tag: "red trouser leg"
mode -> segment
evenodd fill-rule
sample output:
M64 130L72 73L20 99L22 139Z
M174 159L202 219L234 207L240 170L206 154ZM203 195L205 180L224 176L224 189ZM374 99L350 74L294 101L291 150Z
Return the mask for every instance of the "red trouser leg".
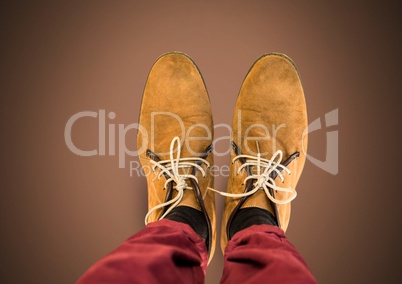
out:
M188 225L166 219L160 221L148 224L146 228L131 237L115 250L97 262L79 279L77 283L111 283L115 284L126 283L204 283L205 271L207 263L207 252L204 240L195 233Z
M235 234L229 242L225 252L225 260L223 273L221 283L273 283L277 284L288 283L316 283L314 278L306 263L291 243L289 242L280 228L268 225L254 225Z

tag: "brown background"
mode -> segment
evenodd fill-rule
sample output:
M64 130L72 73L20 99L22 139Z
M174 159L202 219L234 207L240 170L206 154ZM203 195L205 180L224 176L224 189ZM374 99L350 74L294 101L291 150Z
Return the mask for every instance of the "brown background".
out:
M2 1L0 8L1 136L1 252L0 283L72 283L93 263L143 227L143 218L146 213L146 186L144 177L130 177L128 168L119 170L117 156L79 157L70 152L64 143L64 127L69 117L80 111L114 111L117 117L107 122L126 125L137 121L142 91L149 68L160 54L174 50L186 52L196 61L204 76L211 98L215 123L230 124L237 94L244 76L256 58L265 52L278 51L288 54L297 64L302 77L306 95L310 122L339 107L339 125L330 129L339 131L339 175L333 176L308 162L298 187L299 195L294 202L291 224L287 235L303 255L320 283L397 283L401 281L400 264L401 187L399 178L401 103L400 8L391 2L378 4L372 1L334 1L324 4L319 1L132 1L21 2L14 3ZM73 134L74 142L83 149L94 149L97 144L98 131L96 119L86 119L76 124ZM325 130L310 135L310 154L321 159L325 157ZM222 254L218 250L208 272L206 283L217 283L222 270ZM127 144L131 150L136 147L134 130L127 134ZM215 188L225 189L226 177L216 178ZM227 156L215 158L218 166L229 163ZM228 141L222 141L218 146L219 152L226 149ZM223 199L217 197L219 218L221 214ZM227 131L219 129L216 136L228 135Z

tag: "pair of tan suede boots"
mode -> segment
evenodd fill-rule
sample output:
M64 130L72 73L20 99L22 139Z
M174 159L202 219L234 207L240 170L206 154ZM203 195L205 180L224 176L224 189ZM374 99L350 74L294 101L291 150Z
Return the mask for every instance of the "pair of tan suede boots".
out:
M209 262L212 258L216 244L216 231L215 192L226 196L222 223L221 246L223 252L229 239L229 228L234 217L240 209L252 207L260 208L268 211L274 216L279 227L286 231L290 217L290 203L296 196L295 188L305 163L305 152L307 148L307 114L304 94L297 68L290 58L281 53L271 53L261 56L252 66L245 77L238 96L234 112L231 139L230 173L226 192L219 192L213 188L214 174L211 170L213 163L213 121L210 101L205 84L197 66L187 55L177 52L172 52L163 55L157 59L149 73L143 95L139 122L140 126L137 137L137 142L140 161L147 175L149 212L146 217L146 223L162 219L177 206L188 206L202 212L208 227L207 247L209 248Z

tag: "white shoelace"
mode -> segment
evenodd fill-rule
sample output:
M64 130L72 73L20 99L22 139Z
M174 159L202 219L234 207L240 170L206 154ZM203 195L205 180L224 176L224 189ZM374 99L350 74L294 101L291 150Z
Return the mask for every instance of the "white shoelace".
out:
M243 184L246 184L247 181L255 178L254 187L251 191L237 194L233 193L222 192L209 188L213 191L227 197L236 198L241 198L247 196L251 196L259 190L263 190L268 198L273 202L277 204L287 204L297 197L297 192L290 187L283 187L277 186L274 179L270 177L271 173L276 172L283 184L284 178L280 171L283 170L290 176L291 172L287 167L279 163L282 161L283 154L281 150L277 150L270 160L261 158L261 154L259 152L257 156L245 155L238 155L233 159L232 163L241 158L245 158L246 162L241 165L237 170L237 174L247 166L256 167L256 172L248 176L244 179ZM270 192L270 188L277 191L291 193L290 197L282 200L276 199Z
M157 177L159 180L162 175L166 175L169 177L166 181L164 185L164 190L170 182L174 182L176 184L173 188L178 192L176 196L170 200L166 202L160 204L154 207L146 214L145 219L145 224L148 224L148 220L150 215L155 211L166 206L170 206L166 211L159 219L163 219L169 213L180 203L182 199L184 194L184 190L192 190L193 188L189 186L186 181L192 179L198 183L198 180L196 176L191 174L180 174L178 169L182 169L196 167L201 173L204 178L206 176L206 172L203 167L196 163L197 161L205 164L207 168L211 165L204 159L195 157L187 158L180 158L181 151L180 138L178 137L174 137L170 145L170 160L162 160L157 162L153 160L149 160L153 165L152 170L155 171L157 167L160 171ZM173 156L176 143L177 145L177 153L176 157Z

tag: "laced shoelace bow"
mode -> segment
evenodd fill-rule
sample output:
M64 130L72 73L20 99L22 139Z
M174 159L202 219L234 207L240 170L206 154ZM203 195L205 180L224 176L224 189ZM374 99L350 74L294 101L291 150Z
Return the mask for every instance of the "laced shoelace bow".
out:
M196 167L204 178L206 176L206 172L201 165L205 164L208 169L210 164L204 159L196 157L186 158L180 158L181 152L180 137L174 137L170 145L170 159L158 161L150 160L153 165L152 168L153 171L160 170L157 176L158 180L164 175L168 177L164 185L164 189L166 189L168 184L172 182L176 184L173 188L177 191L177 195L170 200L155 206L145 215L145 224L148 224L148 219L153 212L166 206L170 206L166 211L159 219L163 219L168 214L181 202L184 194L184 190L192 190L194 189L187 184L187 180L191 179L198 183L198 180L196 176L192 174L183 174L179 173L179 169L186 169ZM174 152L176 143L177 145L177 154L174 158Z
M234 198L240 198L253 195L255 193L259 190L263 190L268 198L273 202L277 204L285 204L289 203L296 198L297 192L292 187L281 187L277 185L275 181L271 176L274 171L283 183L284 181L284 177L280 171L285 171L289 176L292 172L285 166L279 163L282 161L283 153L281 150L277 150L273 155L271 159L263 159L260 154L258 144L257 145L258 152L257 156L245 155L239 155L234 158L232 162L235 163L239 159L243 158L247 160L237 169L237 174L247 167L256 167L255 173L250 174L244 179L243 184L245 184L249 180L255 180L253 189L247 192L237 194L218 191L211 188L213 191L224 196ZM290 193L289 197L285 199L276 199L271 193L270 189L281 192Z

